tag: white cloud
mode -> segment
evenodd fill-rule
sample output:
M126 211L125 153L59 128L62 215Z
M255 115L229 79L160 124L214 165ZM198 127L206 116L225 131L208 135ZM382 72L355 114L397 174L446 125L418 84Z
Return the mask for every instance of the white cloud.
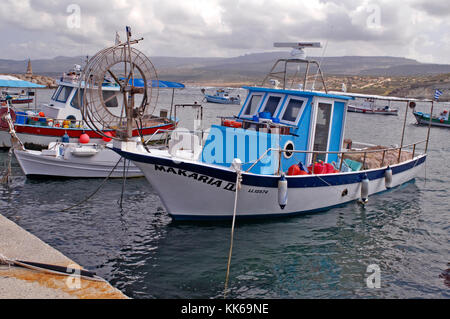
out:
M396 2L385 0L310 0L306 1L292 0L167 0L163 1L113 0L72 0L68 1L44 0L25 0L19 1L5 0L0 7L0 27L4 34L1 58L49 58L58 55L74 56L94 53L101 48L113 43L116 30L123 32L125 25L130 25L135 36L143 36L145 40L139 47L150 55L187 56L233 56L249 52L271 51L274 41L294 41L303 40L329 42L326 55L383 55L404 56L428 62L450 63L450 38L448 31L450 24L447 19L450 14L450 6L442 1L414 0ZM71 13L66 10L71 3L80 7L80 28L69 28L67 22ZM318 55L322 52L310 52Z

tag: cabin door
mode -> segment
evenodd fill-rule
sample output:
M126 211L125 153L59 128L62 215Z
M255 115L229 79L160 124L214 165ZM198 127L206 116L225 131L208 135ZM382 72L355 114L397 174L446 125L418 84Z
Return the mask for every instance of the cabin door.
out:
M333 104L327 101L318 100L315 104L315 124L313 134L312 146L312 150L317 151L327 151L329 143L331 128L332 110L333 112ZM320 153L316 155L316 161L321 160L325 162L327 161L327 154L320 154ZM310 162L312 162L313 158L311 154L310 158Z

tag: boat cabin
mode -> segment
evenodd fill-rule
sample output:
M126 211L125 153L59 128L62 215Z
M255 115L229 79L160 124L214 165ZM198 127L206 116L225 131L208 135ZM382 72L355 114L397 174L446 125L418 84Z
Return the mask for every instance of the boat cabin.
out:
M213 125L202 149L201 160L207 163L230 166L234 158L240 158L244 170L250 169L250 173L271 175L283 171L287 171L290 166L301 162L306 166L312 164L313 156L309 151L340 151L343 144L347 104L351 97L329 94L313 91L293 90L259 87L243 87L249 91L247 97L238 115L233 118L222 118L221 125ZM316 154L315 160L330 163L338 161L338 154ZM253 165L259 158L263 158L254 165ZM281 149L285 152L274 151ZM302 152L288 152L293 150Z

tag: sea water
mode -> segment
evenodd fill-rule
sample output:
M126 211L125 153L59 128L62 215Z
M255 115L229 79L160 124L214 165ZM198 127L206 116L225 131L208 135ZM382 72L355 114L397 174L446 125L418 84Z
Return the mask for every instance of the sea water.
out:
M232 255L228 298L450 298L449 282L442 275L450 265L450 209L450 163L450 129L433 127L425 170L412 182L388 192L370 197L365 207L352 203L325 212L289 218L253 221L237 221ZM60 210L83 200L95 190L102 180L65 179L30 180L25 178L16 160L12 158L13 174L12 181L8 186L0 185L0 213L7 217L86 268L93 271L132 298L221 298L223 294L230 240L231 221L198 223L172 221L155 191L144 178L126 179L122 210L118 204L122 188L122 180L109 180L97 194L78 208L62 212ZM393 107L399 108L399 116L388 116L347 113L345 137L357 141L390 146L400 143L406 104L394 102ZM204 127L220 122L218 117L236 115L241 106L202 103L201 87L189 87L175 93L175 103L192 103L196 100L204 106ZM409 109L406 123L404 144L426 139L427 127L417 125ZM177 109L180 126L192 129L195 116L190 108ZM161 108L170 109L172 90L161 90L156 115ZM52 95L49 90L38 91L38 101L45 102ZM0 165L8 161L8 152L0 151ZM418 111L430 112L426 104L418 104ZM245 90L237 89L230 93L245 96ZM435 114L446 106L436 105Z

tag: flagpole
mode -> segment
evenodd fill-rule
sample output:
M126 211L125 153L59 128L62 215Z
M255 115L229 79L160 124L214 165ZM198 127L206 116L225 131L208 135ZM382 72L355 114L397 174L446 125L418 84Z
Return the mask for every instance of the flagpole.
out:
M428 146L429 142L430 133L432 121L433 109L434 105L434 101L432 99L431 104L430 118L429 122L427 136L425 149L425 153L427 153Z

